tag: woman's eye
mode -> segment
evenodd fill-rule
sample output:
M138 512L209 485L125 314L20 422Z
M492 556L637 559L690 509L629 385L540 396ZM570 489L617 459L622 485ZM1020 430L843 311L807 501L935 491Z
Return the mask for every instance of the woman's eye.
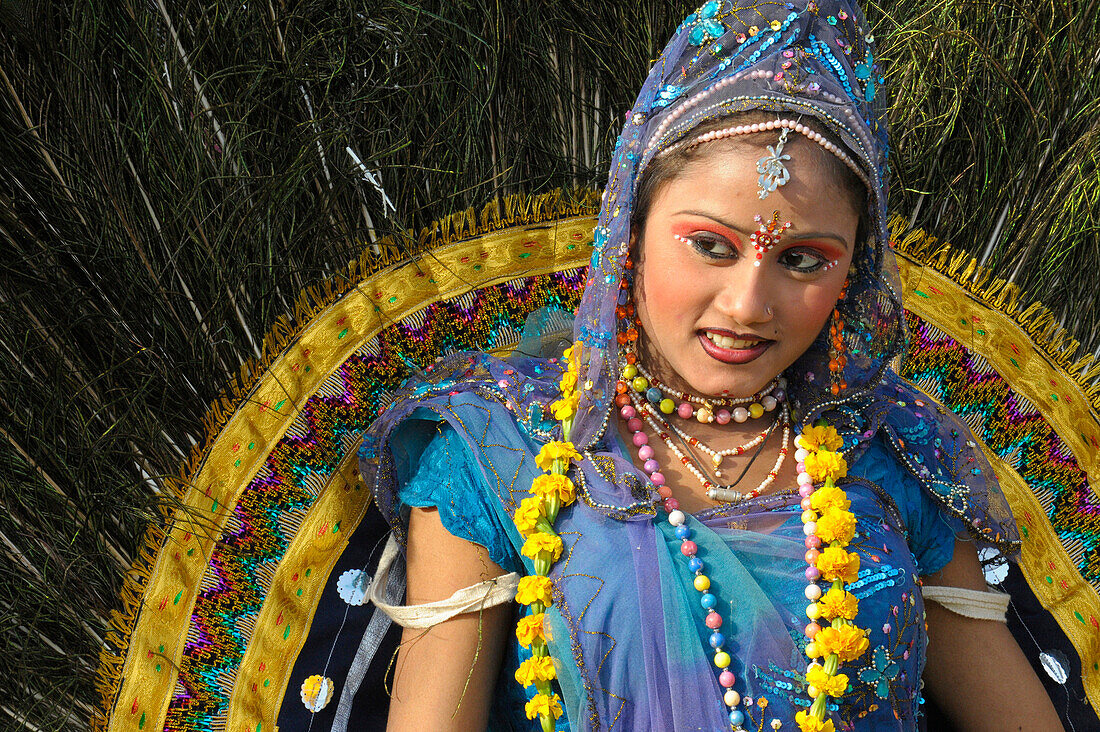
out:
M789 269L799 272L806 273L815 272L831 263L820 253L809 250L794 249L786 251L781 255L780 260L781 264Z
M704 255L713 258L729 258L737 255L737 249L724 238L715 234L704 232L699 232L687 237L678 235L674 235L676 239L691 246Z

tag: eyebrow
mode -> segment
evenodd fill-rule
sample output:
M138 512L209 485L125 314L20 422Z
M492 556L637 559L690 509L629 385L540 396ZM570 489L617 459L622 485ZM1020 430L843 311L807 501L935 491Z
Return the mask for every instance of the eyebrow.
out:
M783 236L787 241L798 241L818 239L831 239L841 244L847 252L850 247L849 242L838 234L832 232L822 231L797 233L793 231ZM697 216L709 219L729 229L748 237L757 230L755 229L749 231L713 215L702 211L691 209L677 211L674 215L684 214Z

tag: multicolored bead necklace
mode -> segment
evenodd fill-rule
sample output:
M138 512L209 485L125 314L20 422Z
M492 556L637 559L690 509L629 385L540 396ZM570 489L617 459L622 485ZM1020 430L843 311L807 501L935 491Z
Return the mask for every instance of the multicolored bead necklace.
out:
M785 405L776 424L750 442L733 449L740 454L762 443L773 428L781 424L783 429L782 445L774 467L757 487L743 496L728 486L714 485L702 472L692 459L683 452L671 439L670 431L676 429L658 415L650 404L626 405L619 412L632 434L632 442L639 450L639 457L643 462L643 467L650 475L650 480L660 487L664 477L660 472L642 425L643 419L687 469L696 477L712 500L734 501L758 496L772 483L779 472L786 457L790 437L789 414ZM689 438L689 444L697 447L702 444L695 438Z
M747 443L722 450L715 450L665 419L665 415L675 415L687 421L694 417L701 423L728 424L732 421L742 423L774 411L785 399L786 380L781 376L775 378L760 392L750 397L721 399L697 396L673 390L663 385L647 371L634 352L629 352L633 359L621 358L621 377L617 384L616 403L637 447L646 454L640 454L644 466L654 465L651 447L637 444L639 440L649 440L642 432L644 420L703 487L712 500L735 501L745 497L730 486L717 485L707 478L700 467L676 445L672 438L673 432L688 445L709 455L716 479L722 476L720 466L724 457L741 455L762 443L776 426L783 426L783 440L775 465L760 485L745 495L755 497L768 487L776 478L787 455L789 442L789 414L784 406L774 423ZM662 388L682 400L678 408L674 408L674 401L664 396ZM702 405L693 412L692 403Z
M806 654L811 660L805 675L810 708L796 712L795 721L801 732L835 732L835 724L828 716L828 699L841 697L848 689L848 677L838 672L839 665L859 658L868 649L867 631L852 624L858 611L858 599L844 588L858 577L859 556L846 550L855 532L855 521L846 494L835 482L846 475L847 464L839 451L844 444L833 428L822 424L808 428L795 438L799 493L806 550L807 645ZM518 667L515 677L522 685L535 685L536 693L524 708L529 719L539 718L544 732L552 732L562 712L560 697L550 689L556 674L542 629L545 613L552 603L551 565L560 558L564 545L552 527L560 508L574 502L575 489L567 474L572 461L582 459L568 438L579 399L576 386L581 360L581 343L577 343L563 354L569 365L560 382L561 398L550 406L562 427L562 441L550 441L540 450L535 462L546 472L534 478L529 497L520 502L513 520L526 540L520 552L532 560L535 573L520 579L516 601L529 606L529 612L517 623L517 638L533 655ZM705 615L703 623L710 631L709 641L732 731L743 732L746 715L740 708L741 696L733 687L736 681L721 629L725 620L716 610L719 600L713 592L687 517L667 485L639 423L631 436L658 495L658 502L677 538ZM640 413L649 421L663 418L651 399L636 406L615 398L622 418L635 421ZM786 436L789 432L788 413L785 405L780 413ZM774 718L770 727L780 730L783 723ZM824 592L819 582L832 583Z
M629 395L631 391L641 394L663 414L674 414L685 420L694 418L701 423L727 424L731 421L741 423L762 417L765 413L774 411L785 398L785 379L778 377L774 379L762 390L751 397L737 398L723 398L701 397L685 393L672 388L647 371L632 351L625 355L620 366L620 379L616 385L617 395ZM626 401L616 396L616 406L625 406ZM680 400L678 406L671 396Z

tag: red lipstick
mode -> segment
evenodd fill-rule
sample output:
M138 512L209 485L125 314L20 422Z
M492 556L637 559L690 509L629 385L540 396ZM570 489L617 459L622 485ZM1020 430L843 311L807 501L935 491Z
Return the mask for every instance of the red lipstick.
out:
M721 362L731 364L746 364L761 356L775 341L763 339L750 335L743 335L724 332L720 334L743 340L758 339L758 343L750 348L738 349L721 347L709 338L708 338L705 331L698 334L698 338L703 349L709 356ZM717 333L721 331L710 331Z

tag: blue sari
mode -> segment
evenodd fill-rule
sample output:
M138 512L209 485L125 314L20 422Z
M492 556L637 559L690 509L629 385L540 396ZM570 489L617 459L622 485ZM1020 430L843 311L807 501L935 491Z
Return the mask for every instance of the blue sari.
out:
M548 620L568 729L728 729L722 694L709 655L709 633L676 538L618 437L612 431L581 462L578 474L579 500L562 511L556 524L567 549L551 573L556 592ZM951 558L956 537L967 537L964 522L910 465L919 465L898 433L917 434L913 427L939 413L914 389L892 379L890 389L908 396L872 438L845 445L852 462L846 487L858 522L852 548L862 557L859 579L849 587L861 601L857 625L870 629L870 651L842 669L854 684L834 716L840 729L916 730L926 641L919 577L939 570ZM798 493L781 490L778 494L710 508L688 518L720 603L739 692L748 699L749 730L777 719L791 726L795 711L809 704L805 683L804 546ZM380 496L403 524L409 506L435 507L449 532L485 547L493 561L509 572L531 573L531 563L518 552L523 541L510 518L538 469L532 459L540 444L501 403L466 393L425 400L388 440L395 462L394 494ZM536 729L522 714L526 691L511 677L526 651L513 642L507 653L494 698L491 729ZM970 449L963 442L955 455Z

